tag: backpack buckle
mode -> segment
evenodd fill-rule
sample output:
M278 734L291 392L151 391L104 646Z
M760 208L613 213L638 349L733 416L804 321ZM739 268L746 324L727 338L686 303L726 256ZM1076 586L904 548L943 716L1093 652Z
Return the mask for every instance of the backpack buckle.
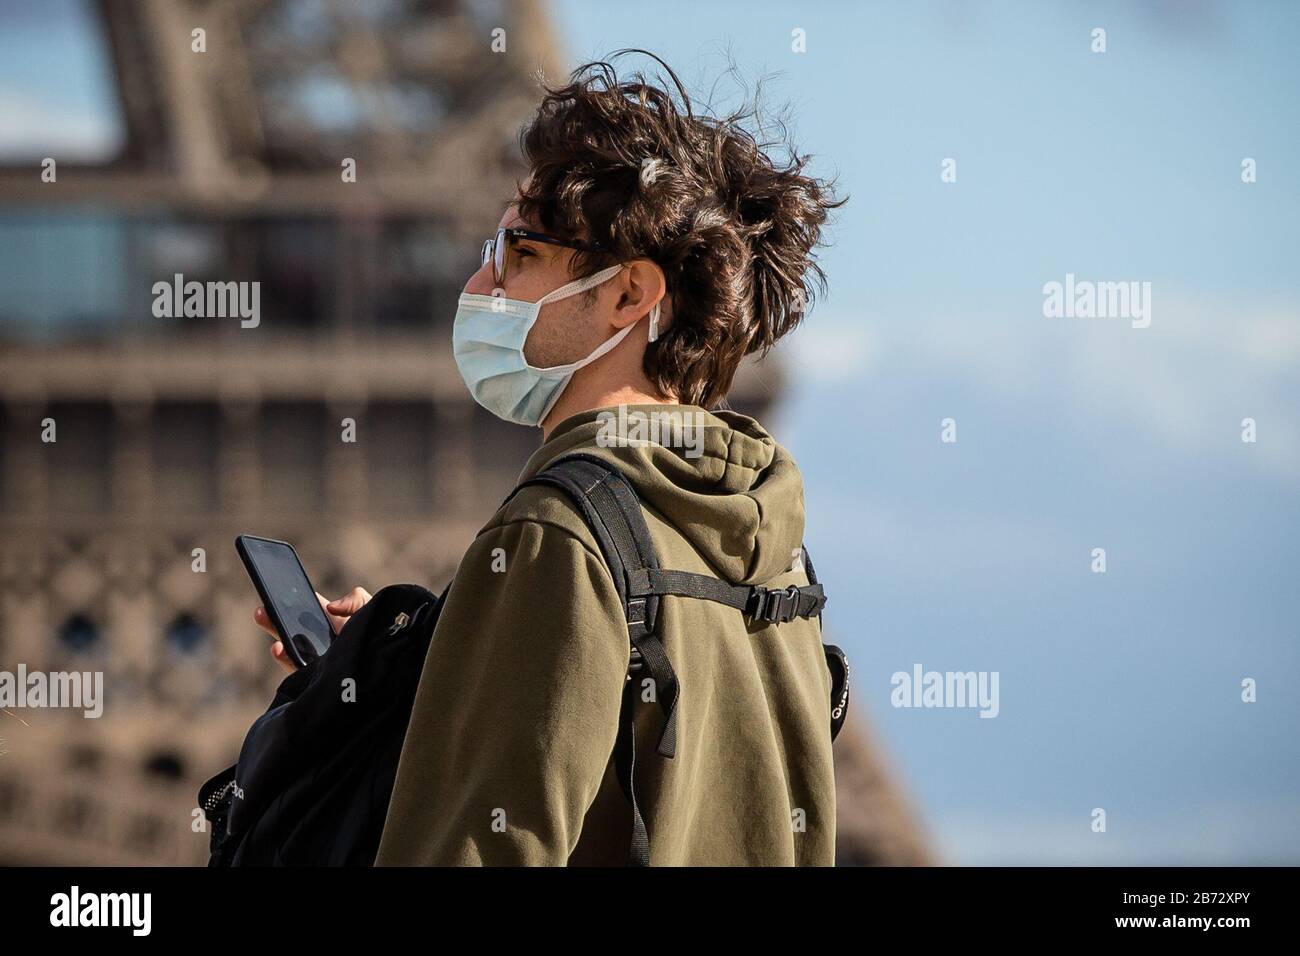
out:
M774 623L783 623L791 621L797 616L799 593L799 587L792 585L784 589L760 590L757 595L756 611L754 616Z

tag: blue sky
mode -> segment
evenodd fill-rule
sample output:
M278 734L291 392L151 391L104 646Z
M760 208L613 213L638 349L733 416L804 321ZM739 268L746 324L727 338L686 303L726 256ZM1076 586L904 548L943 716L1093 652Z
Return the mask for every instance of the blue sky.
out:
M809 547L831 594L827 627L855 662L855 707L872 721L947 860L962 863L1300 863L1297 534L1300 529L1300 281L1297 277L1300 71L1292 48L1300 7L1279 3L657 3L653 17L643 5L564 0L552 5L574 61L633 45L660 53L695 90L706 90L731 59L749 80L764 74L771 103L790 103L796 139L850 196L823 259L832 291L782 350L791 389L772 426L805 470ZM1002 712L993 720L960 709L894 709L889 676L918 664L939 671L998 671ZM1140 330L1124 319L1044 318L1043 284L1079 279L1152 282L1152 325ZM1090 572L1092 548L1107 549L1107 573ZM1107 52L1090 52L1092 28L1107 29ZM1258 442L1241 442L1242 418L1257 419ZM1258 681L1258 702L1241 703L1241 680ZM1242 158L1256 159L1258 182L1241 183ZM945 417L957 420L957 443L939 442ZM1107 810L1107 833L1090 832L1094 807ZM957 182L940 182L940 162L956 159ZM807 53L790 52L793 28L806 30Z
M43 0L38 4L5 3L2 10L4 26L0 39L0 159L11 161L45 157L54 142L61 157L90 161L112 157L123 141L124 133L111 82L111 64L93 22L85 16L85 0Z

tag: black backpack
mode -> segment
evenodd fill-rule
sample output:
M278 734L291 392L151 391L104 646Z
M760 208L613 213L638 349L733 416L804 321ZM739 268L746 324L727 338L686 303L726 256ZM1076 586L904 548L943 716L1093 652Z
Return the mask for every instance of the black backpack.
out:
M269 707L248 730L237 763L203 783L198 800L210 826L208 866L325 865L372 865L377 852L400 753L428 645L441 608L441 598L418 585L394 585L381 589L344 626L328 652L283 679Z
M210 866L286 864L367 865L374 861L425 655L443 599L414 584L384 587L345 625L330 652L283 680L270 707L249 730L237 763L205 783L198 798L212 828ZM826 600L807 554L802 552L809 585L779 589L734 585L707 575L660 569L636 493L618 469L593 456L579 453L564 457L513 490L507 501L528 485L543 484L562 489L577 506L602 550L624 609L631 646L614 754L615 770L634 817L628 865L646 866L650 858L649 834L636 797L634 719L642 674L652 679L665 722L656 752L671 760L676 754L676 706L681 686L655 628L661 596L671 595L716 601L770 624L818 616ZM837 646L823 645L832 683L830 736L835 739L846 717L849 689L848 660ZM355 680L355 702L343 702L343 680Z

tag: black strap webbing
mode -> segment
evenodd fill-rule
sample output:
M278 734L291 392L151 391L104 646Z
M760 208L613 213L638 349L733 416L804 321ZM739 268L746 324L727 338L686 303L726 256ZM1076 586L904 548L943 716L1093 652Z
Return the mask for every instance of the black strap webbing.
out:
M732 585L717 578L691 572L648 568L628 573L629 594L634 596L667 595L683 596L714 601L742 611L752 618L774 623L790 621L797 617L810 618L819 614L826 601L822 585L791 586L783 589L769 589L759 586Z
M638 691L638 682L634 673L630 672L625 679L620 710L618 733L614 753L615 771L622 790L631 807L632 819L632 833L629 850L628 866L649 866L649 841L648 832L635 794L635 707Z

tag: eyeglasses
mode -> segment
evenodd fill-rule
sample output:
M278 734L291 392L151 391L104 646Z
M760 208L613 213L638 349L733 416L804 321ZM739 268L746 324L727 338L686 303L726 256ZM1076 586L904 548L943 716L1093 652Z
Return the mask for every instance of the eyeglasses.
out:
M480 267L491 261L493 265L493 277L495 285L500 286L504 281L508 259L506 252L509 243L516 240L523 240L548 244L590 252L600 252L607 251L601 244L562 239L541 233L519 228L499 228L494 238L486 240L483 245Z

